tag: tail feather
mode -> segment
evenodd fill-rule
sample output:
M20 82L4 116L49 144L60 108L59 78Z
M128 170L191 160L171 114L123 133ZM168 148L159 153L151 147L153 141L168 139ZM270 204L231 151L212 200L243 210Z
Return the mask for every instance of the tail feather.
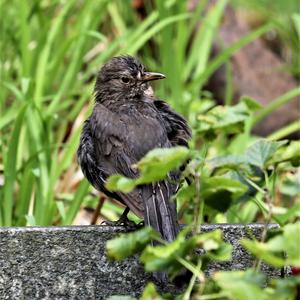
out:
M169 183L165 181L146 186L147 191L146 192L148 196L144 197L144 215L145 224L152 227L161 234L161 237L168 242L172 242L176 237L179 231L179 226L177 221L176 204L170 200L171 196Z

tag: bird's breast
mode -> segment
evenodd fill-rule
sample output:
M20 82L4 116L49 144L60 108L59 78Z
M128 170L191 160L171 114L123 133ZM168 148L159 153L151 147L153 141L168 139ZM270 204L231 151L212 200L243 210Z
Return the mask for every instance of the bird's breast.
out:
M142 158L146 153L155 148L167 147L167 136L166 131L159 120L152 116L137 113L125 122L126 130L127 133L126 142L133 152L137 157Z

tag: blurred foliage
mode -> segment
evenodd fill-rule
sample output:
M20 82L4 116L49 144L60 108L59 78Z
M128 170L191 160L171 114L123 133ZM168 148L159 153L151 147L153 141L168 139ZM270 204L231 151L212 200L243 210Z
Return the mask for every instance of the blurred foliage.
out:
M143 252L141 259L148 270L164 270L174 274L183 266L191 270L194 276L181 299L189 299L194 287L201 286L196 291L205 299L223 298L240 299L269 299L278 293L284 299L293 299L299 277L273 281L264 290L261 285L263 278L258 269L241 272L216 273L212 279L206 279L203 273L205 262L214 259L229 259L231 247L222 241L221 233L199 234L199 225L205 221L219 223L278 222L283 230L270 240L243 242L244 246L262 260L274 265L298 264L297 247L291 237L299 234L299 222L294 225L285 225L299 220L300 214L300 155L299 141L277 141L300 129L298 120L262 140L252 134L252 126L300 94L300 88L289 91L264 107L246 95L235 105L216 106L213 96L203 88L210 77L222 64L230 64L230 56L252 41L268 33L276 33L280 38L282 51L291 72L299 76L300 15L297 0L281 1L232 1L238 7L251 8L260 19L252 31L213 58L210 54L228 0L219 0L208 8L208 1L200 1L192 11L187 8L187 1L145 1L145 14L138 13L130 1L32 0L0 0L1 21L0 94L0 226L72 224L81 207L98 208L98 200L87 181L83 179L76 161L76 155L82 123L91 111L94 80L98 69L112 56L125 53L140 57L149 70L163 72L168 78L155 86L156 96L169 102L174 109L185 115L194 131L189 150L181 148L152 150L137 166L143 175L135 180L116 175L108 183L108 188L127 192L137 184L161 180L169 171L190 159L182 176L190 179L191 185L183 182L177 195L178 211L181 221L192 226L195 235L187 238L184 230L173 243L153 248L147 244L152 238L162 242L152 230L144 229L125 238L128 247L124 247L122 238L108 244L108 251L114 259L120 259L139 251ZM122 208L109 201L105 201L100 214L109 219L117 218ZM141 299L166 299L157 293L153 285L148 285ZM201 258L194 256L193 248L200 246L207 250L206 255ZM282 250L292 253L291 260L277 257ZM233 90L231 78L226 78L227 90ZM225 104L233 103L229 92ZM249 289L249 295L243 292Z
M245 9L248 13L253 20L254 26L265 22L271 22L274 26L271 40L277 39L279 43L285 45L282 47L275 47L281 56L285 57L288 66L291 71L299 77L300 75L300 59L299 61L300 45L299 41L300 35L300 8L298 0L288 0L284 1L276 0L252 0L250 1L238 0L231 1L238 6L237 7Z

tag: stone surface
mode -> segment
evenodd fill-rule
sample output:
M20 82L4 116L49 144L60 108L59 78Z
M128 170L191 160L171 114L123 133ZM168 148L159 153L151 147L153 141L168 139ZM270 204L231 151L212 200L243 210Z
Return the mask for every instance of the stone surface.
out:
M37 227L17 228L0 228L0 299L106 299L111 295L130 295L135 296L139 295L146 282L151 280L151 274L145 274L136 257L128 259L123 262L110 262L107 258L105 252L105 242L124 230L120 227L98 226L72 226L70 227L47 227L41 228ZM223 231L225 240L231 243L234 248L232 262L216 263L209 265L208 274L220 270L243 269L249 267L253 264L253 259L239 244L239 240L244 237L260 237L264 225L255 224L251 225L202 225L202 231L209 231L219 228ZM263 271L270 276L280 276L281 270L276 270L263 264ZM174 291L173 287L162 287L162 289Z

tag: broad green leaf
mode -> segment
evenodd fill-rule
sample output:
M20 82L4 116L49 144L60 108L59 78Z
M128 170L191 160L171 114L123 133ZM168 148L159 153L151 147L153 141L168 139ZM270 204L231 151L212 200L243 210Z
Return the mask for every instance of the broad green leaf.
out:
M213 231L205 233L195 236L193 238L197 246L198 247L203 249L206 251L205 256L206 256L210 259L224 261L230 260L231 259L232 249L232 245L231 245L227 243L223 242L223 235L221 230L219 229L218 229Z
M152 150L143 158L136 164L141 171L141 178L139 178L139 183L148 183L159 180L164 179L169 172L174 169L178 168L187 159L189 154L189 150L185 147L174 147L172 148L159 148Z
M136 180L127 178L121 175L117 175L119 174L110 176L108 180L107 181L106 186L109 190L114 191L121 191L127 193L132 191L136 185Z
M274 266L279 268L285 265L285 261L283 257L283 253L282 249L278 249L280 244L284 242L283 241L282 237L276 237L276 239L274 238L272 242L272 246L277 246L277 251L273 248L274 249L270 249L269 245L262 243L258 242L260 241L241 240L240 243L255 256Z
M257 273L252 270L248 270L246 271L238 271L218 272L213 275L213 278L221 288L222 290L227 292L230 299L237 300L251 300L255 299L264 300L271 299L267 293L261 288L264 283L265 279L264 275Z
M190 184L192 185L183 185L179 190L176 195L176 199L182 199L183 201L187 201L191 199L195 196L196 189L194 184Z
M223 261L227 261L231 260L233 247L231 244L226 243L222 243L216 250L206 253L206 255L209 259L214 260Z
M268 263L276 267L282 267L288 265L298 267L300 266L300 221L294 224L289 224L283 227L283 233L275 236L265 243L257 241L251 241L245 239L241 241L241 244L254 255ZM283 252L287 254L286 258L284 257Z
M270 141L263 139L261 139L248 148L246 152L246 158L248 162L249 163L262 169L266 168L268 164L267 165L268 162L279 148L283 146L286 142L287 141L282 141L278 142Z
M275 298L272 299L289 300L293 300L297 299L297 288L300 284L300 276L289 276L291 277L274 279L272 281L272 287L274 287L273 294Z
M144 228L131 233L122 234L118 237L107 242L106 247L107 253L110 258L114 260L121 260L141 251L149 244L151 240L160 238L158 234L153 228L149 227Z
M166 271L169 273L173 273L181 269L181 265L177 259L179 257L184 258L195 246L195 241L191 239L186 240L186 236L189 229L187 228L180 232L175 241L166 245L155 246L155 247L148 245L143 252L140 258L144 265L146 270L151 272L156 271Z
M167 176L169 172L179 167L188 158L189 154L189 150L185 147L175 147L171 148L159 148L149 151L147 155L143 158L136 164L133 167L140 169L140 176L136 179L130 179L125 177L121 175L114 175L109 178L106 184L107 188L112 191L121 191L127 193L131 191L138 185L145 184L158 181L163 179Z
M289 224L284 227L283 232L285 251L287 255L287 263L288 265L292 265L296 267L300 267L300 221L296 222L298 223L293 224Z
M283 184L281 192L286 195L290 196L291 197L299 197L300 195L300 168L298 168L295 173L290 173L286 175L282 184Z
M278 149L270 160L270 163L275 164L277 164L281 162L286 162L290 161L294 167L296 167L300 166L300 141L291 141L289 144L283 147L280 147L280 149Z
M163 300L163 299L158 293L156 290L155 285L151 282L149 283L148 283L144 290L142 295L140 299L141 300Z
M141 260L145 265L145 269L148 271L166 271L171 274L178 272L182 267L182 266L178 259L180 258L184 260L188 257L191 257L195 254L194 249L199 248L206 250L204 256L210 259L227 260L231 258L231 254L232 246L223 242L221 230L216 230L211 232L203 233L187 238L186 236L190 228L186 228L181 231L174 242L164 245L154 247L149 245L143 252L141 256Z
M214 169L228 169L233 170L248 169L246 157L243 155L228 155L226 156L221 156L208 160L207 163L210 166Z
M204 115L198 115L197 119L198 121L198 126L195 131L199 134L205 134L212 133L217 134L218 132L227 133L235 133L240 132L243 130L245 122L250 116L250 111L245 103L241 102L234 106L217 106L212 109Z
M245 193L247 189L247 187L239 181L228 178L217 176L207 178L202 182L202 186L200 192L206 204L211 207L219 211L224 212L228 209L232 201L237 199Z
M290 220L292 220L296 218L300 218L300 202L295 203L295 204L288 208L285 209L287 210L285 213L277 215L276 218L282 223L280 224L284 224Z

